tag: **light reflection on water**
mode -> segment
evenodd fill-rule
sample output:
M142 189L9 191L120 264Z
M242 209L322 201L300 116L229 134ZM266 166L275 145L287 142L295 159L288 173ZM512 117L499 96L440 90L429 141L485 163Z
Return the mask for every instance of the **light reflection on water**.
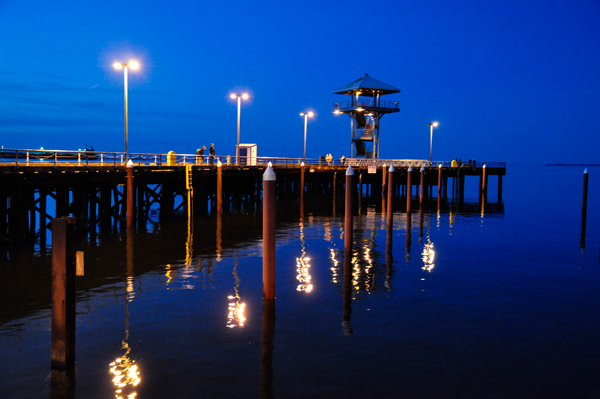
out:
M134 360L130 357L131 348L129 344L129 304L135 297L135 293L133 285L133 277L127 277L126 294L124 310L125 316L124 326L125 332L125 336L121 344L121 349L126 351L123 355L117 358L109 364L109 373L113 376L111 380L115 387L115 399L134 399L137 395L137 388L141 381L140 371Z
M343 250L343 222L339 215L309 211L301 228L296 214L277 225L278 295L277 319L272 308L261 306L261 267L259 230L250 219L234 224L229 216L206 218L194 227L158 225L154 232L136 235L134 279L132 257L122 238L102 237L101 247L88 249L90 275L78 280L78 376L76 397L176 397L257 397L261 394L273 397L384 397L404 393L410 397L453 397L448 391L483 397L537 397L539 385L561 397L585 397L592 389L599 351L593 344L598 327L600 271L598 264L598 233L589 227L598 224L597 212L588 214L587 253L580 253L581 215L576 211L574 227L563 222L567 217L562 213L560 230L548 222L540 228L513 206L510 213L477 204L468 204L463 208L450 206L407 217L401 210L394 214L393 229L389 231L379 209L366 207L355 219L354 249L347 257ZM30 393L45 384L48 326L33 321L48 317L44 302L28 296L27 303L42 303L33 312L15 311L9 322L1 325L0 362L4 376L0 391L8 384L9 397L36 397ZM18 350L23 361L6 366ZM307 283L313 284L311 295L297 288ZM122 320L125 296L125 339ZM411 236L422 232L421 243ZM10 378L18 372L23 379ZM115 381L117 370L123 377Z

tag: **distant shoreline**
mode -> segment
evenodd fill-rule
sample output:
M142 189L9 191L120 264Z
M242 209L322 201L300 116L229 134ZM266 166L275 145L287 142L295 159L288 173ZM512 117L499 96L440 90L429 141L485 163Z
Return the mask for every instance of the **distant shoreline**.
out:
M569 166L586 167L596 167L600 166L600 164L567 164L559 163L556 163L552 164L547 164L544 166Z

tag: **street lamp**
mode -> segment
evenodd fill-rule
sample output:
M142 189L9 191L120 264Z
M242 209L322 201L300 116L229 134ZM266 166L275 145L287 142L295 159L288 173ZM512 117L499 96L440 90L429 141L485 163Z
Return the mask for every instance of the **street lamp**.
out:
M439 125L439 124L436 120L436 122L429 123L426 125L430 126L430 164L432 161L432 145L433 129L434 127L438 127Z
M303 162L305 162L306 154L306 147L307 127L307 121L308 117L313 117L313 112L309 112L307 113L304 112L300 113L300 116L304 116L304 149Z
M236 165L239 165L239 159L240 131L240 127L241 105L241 99L247 100L250 96L246 93L240 94L235 93L231 93L230 98L234 99L237 98L238 109L237 120L237 135L236 158Z
M128 144L128 71L128 66L134 70L139 69L139 63L136 61L131 61L127 63L114 62L113 67L116 69L124 69L124 98L125 110L124 112L125 116L125 120L124 124L125 128L125 150L126 156L125 163L129 159Z

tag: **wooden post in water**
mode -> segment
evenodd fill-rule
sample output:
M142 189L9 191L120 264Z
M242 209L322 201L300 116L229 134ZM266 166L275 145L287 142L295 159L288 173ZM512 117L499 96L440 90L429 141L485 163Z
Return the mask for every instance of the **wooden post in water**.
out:
M66 376L71 376L75 363L75 316L75 283L76 267L75 238L75 225L76 221L74 217L62 217L53 219L52 224L52 282L51 329L51 371L61 373L66 372Z
M386 164L384 163L382 167L382 190L381 194L385 199L386 189Z
M353 242L353 197L353 188L355 189L353 182L354 172L351 166L348 166L346 172L345 195L345 225L344 229L345 235L345 251L347 252L351 251Z
M131 159L127 163L127 175L126 179L127 191L127 200L126 198L127 206L127 230L130 231L134 226L135 215L134 214L134 167L133 163Z
M482 183L481 200L482 204L486 204L487 202L487 182L486 165L484 164L482 168Z
M222 164L219 159L217 163L217 183L216 204L217 208L216 212L221 214L222 210L222 202L223 198L222 187Z
M437 192L438 199L441 197L442 193L442 166L440 163L438 166L438 194Z
M394 178L394 174L395 170L393 164L389 169L388 184L387 203L388 201L387 208L387 220L388 228L392 225L393 221L393 199L394 195L393 188Z
M420 207L422 207L426 190L425 185L425 169L423 165L420 170Z
M407 202L406 211L407 215L410 214L411 210L412 192L412 167L409 167L407 171L407 175L406 194Z
M587 169L584 170L583 190L582 211L582 216L586 217L587 210L587 206L588 186L588 181L589 175Z
M276 204L276 175L269 164L263 175L263 299L268 300L276 299L276 270L275 263L276 259L275 252L275 238L276 220L275 216Z
M300 187L300 198L301 202L303 202L305 187L305 165L303 161L301 164Z

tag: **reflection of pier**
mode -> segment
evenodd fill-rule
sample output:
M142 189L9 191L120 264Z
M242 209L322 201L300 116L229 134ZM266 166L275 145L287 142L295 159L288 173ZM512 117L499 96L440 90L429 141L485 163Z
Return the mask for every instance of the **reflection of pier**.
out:
M31 163L0 163L2 178L0 185L0 240L7 242L39 242L41 247L45 247L49 222L53 217L72 216L77 218L77 232L85 232L92 237L98 232L109 233L124 225L126 220L126 167L121 164L103 164L96 162L48 165ZM259 159L256 166L238 166L222 164L222 185L218 191L217 166L176 163L158 165L138 163L134 168L134 212L138 227L144 228L152 212L156 211L161 219L180 213L186 213L189 202L186 182L189 176L194 184L194 214L202 215L214 212L221 200L223 210L238 213L243 210L254 209L262 198L262 174L266 167ZM277 199L296 198L300 193L301 171L304 167L304 190L305 195L343 194L347 164L353 164L359 193L368 197L380 196L385 186L386 162L395 164L394 192L396 196L405 197L408 168L417 161L369 160L348 160L344 165L335 162L331 165L309 164L305 166L287 161L274 165L277 175ZM487 190L488 176L498 176L498 203L502 200L502 177L507 171L504 163L488 163L487 168L468 166L459 167L443 166L439 167L431 166L425 167L424 189L420 187L417 167L412 173L413 189L418 193L423 189L428 198L434 196L433 186L441 185L440 198L464 202L466 177L478 178L480 190Z

